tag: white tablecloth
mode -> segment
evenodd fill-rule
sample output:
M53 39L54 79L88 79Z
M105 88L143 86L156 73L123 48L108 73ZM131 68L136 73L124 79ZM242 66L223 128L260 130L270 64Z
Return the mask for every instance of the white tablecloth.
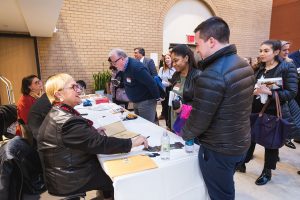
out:
M158 168L141 172L115 177L113 181L115 200L197 200L204 200L209 199L199 166L197 155L199 147L195 145L195 151L191 154L186 153L184 149L171 150L171 156L170 160L161 160L159 156L152 159L156 162ZM133 131L145 136L151 136L148 140L150 146L156 146L161 144L161 137L164 129L140 117L134 120L122 121L124 125L128 130ZM122 114L112 114L111 109L117 106L114 104L104 104L103 107L107 106L107 109L94 109L95 107L85 107L79 106L75 108L81 113L88 113L85 117L95 122L95 127L98 128L99 126L107 124L109 120L119 120ZM98 155L98 158L102 166L104 161L143 153L142 147L132 149L131 153L119 155ZM171 143L177 142L178 141L184 143L182 139L173 133L169 132ZM125 117L126 113L123 114Z

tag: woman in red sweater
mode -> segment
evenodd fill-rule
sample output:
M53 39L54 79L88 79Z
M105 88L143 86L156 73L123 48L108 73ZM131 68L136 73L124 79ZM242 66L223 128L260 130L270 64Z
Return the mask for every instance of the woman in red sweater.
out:
M29 111L31 107L42 94L43 92L43 86L41 80L35 75L31 75L27 76L22 79L22 84L21 91L22 95L18 101L17 105L17 109L18 121L21 123L27 124L27 118ZM17 126L16 135L22 135L21 129L20 126Z

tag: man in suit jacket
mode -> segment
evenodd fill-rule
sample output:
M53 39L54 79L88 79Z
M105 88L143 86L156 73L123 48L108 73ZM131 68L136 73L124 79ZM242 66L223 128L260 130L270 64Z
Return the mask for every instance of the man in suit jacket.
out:
M156 121L155 120L156 108L156 101L160 100L159 90L154 79L150 74L146 67L140 62L135 59L128 57L124 51L120 49L113 49L109 54L109 58L112 65L116 67L120 71L124 71L124 84L126 93L130 101L133 102L134 112L144 118L152 122Z
M145 66L149 71L152 77L158 75L153 59L149 58L146 58L145 56L145 52L144 48L140 47L138 47L134 49L134 57L145 65Z

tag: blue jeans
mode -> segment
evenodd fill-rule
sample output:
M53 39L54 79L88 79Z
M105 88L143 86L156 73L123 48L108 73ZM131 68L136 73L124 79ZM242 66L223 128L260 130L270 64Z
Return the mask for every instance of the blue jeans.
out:
M203 178L208 190L209 195L212 200L233 200L235 197L235 191L233 175L234 175L236 166L244 161L245 155L231 156L216 152L208 149L201 144L198 157L199 159L200 168L202 172Z
M149 121L154 123L155 122L156 108L157 103L155 99L149 99L151 100L147 100L139 102L133 104L134 109L134 113L140 116Z

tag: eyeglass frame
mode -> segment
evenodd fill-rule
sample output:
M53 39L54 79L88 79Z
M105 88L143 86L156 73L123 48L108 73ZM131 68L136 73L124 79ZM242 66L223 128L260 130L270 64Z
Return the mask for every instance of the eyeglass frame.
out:
M114 61L113 62L110 58L111 61L109 62L114 65L121 59L124 57L119 57L119 58Z
M58 90L60 91L64 89L72 89L76 92L81 92L83 88L78 84L74 84L70 87L63 87L65 88Z

